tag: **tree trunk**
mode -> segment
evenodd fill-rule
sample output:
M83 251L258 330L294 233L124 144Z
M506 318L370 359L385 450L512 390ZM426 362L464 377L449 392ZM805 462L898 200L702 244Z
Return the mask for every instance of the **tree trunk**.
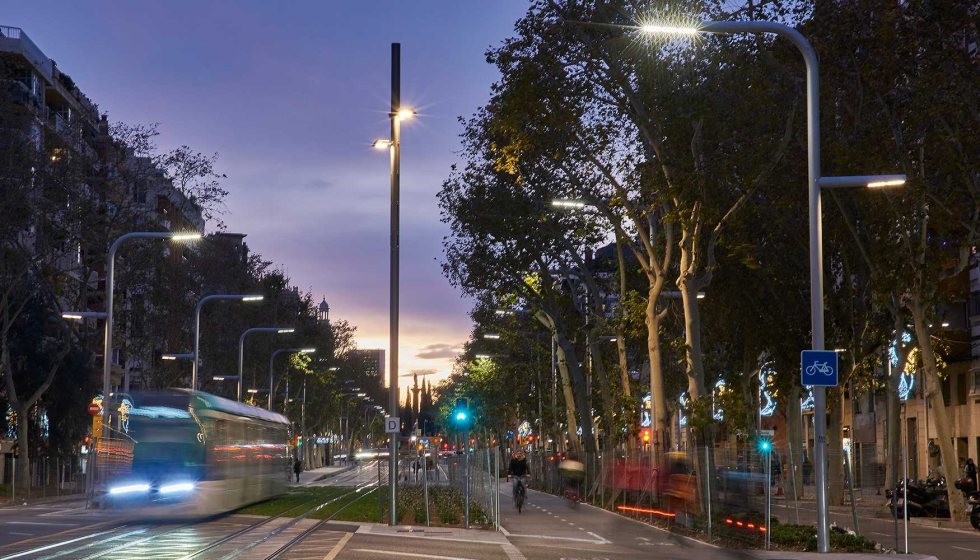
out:
M580 438L578 434L578 423L576 415L577 407L568 369L568 359L562 346L558 345L557 349L558 367L562 384L562 391L566 405L566 417L569 447L576 452L581 452L582 447ZM560 439L562 435L556 434L556 438Z
M688 378L688 389L691 400L695 401L707 396L704 381L704 372L701 345L699 308L696 277L692 274L681 274L678 279L678 283L681 293L684 313L686 352L686 371ZM685 263L687 250L682 247L681 264Z
M909 307L912 314L922 362L925 372L924 378L926 395L930 402L932 409L937 438L944 472L948 482L954 481L958 474L959 465L945 402L941 389L941 382L928 328L926 322L924 305L916 298ZM950 486L948 497L952 521L966 521L965 505L963 493L955 490Z
M20 504L26 503L28 494L27 489L30 485L29 470L29 423L28 419L29 409L26 407L18 407L14 409L17 415L17 443L18 447L17 460L17 465L15 470L17 499Z
M662 445L665 440L665 435L668 424L667 419L668 414L663 383L662 356L659 337L660 317L656 307L656 303L662 289L663 281L655 281L651 278L649 287L645 321L648 333L647 343L650 365L651 409L651 426L654 432L654 444Z
M590 349L589 354L592 365L592 374L598 379L603 408L602 415L604 438L603 449L612 449L618 442L618 433L614 426L613 411L614 406L610 381L604 365L601 351L594 328L587 333Z
M800 387L794 385L790 390L787 399L787 435L788 451L792 456L792 465L795 470L789 474L795 479L796 499L803 498L802 462L803 438L800 397L801 393ZM792 486L783 489L788 492L792 492Z
M827 467L828 481L827 498L830 505L842 506L844 502L843 444L842 439L842 417L844 389L842 386L837 388L837 399L828 398L829 415L828 415L829 425L827 429ZM834 390L829 388L828 393Z
M582 429L581 441L578 442L580 447L584 445L585 452L595 453L595 433L589 408L584 379L581 369L575 357L574 348L563 332L557 333L559 356L565 355L565 363L571 383L571 393L579 413L579 422ZM570 440L574 442L571 438L571 425L570 428Z

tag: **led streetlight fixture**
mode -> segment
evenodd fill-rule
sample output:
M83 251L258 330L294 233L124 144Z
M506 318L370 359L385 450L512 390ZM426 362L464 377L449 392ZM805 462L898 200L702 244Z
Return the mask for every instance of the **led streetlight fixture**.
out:
M81 320L87 318L106 318L108 313L102 312L74 311L70 311L68 312L63 312L61 315L62 318L70 320Z
M379 149L386 149L392 147L393 143L389 140L377 140L373 142L372 147Z
M487 333L483 335L484 340L485 339L499 339L501 338L499 334L493 333Z
M581 201L572 200L558 199L551 202L552 206L566 208L583 208L587 205Z
M252 295L250 296L245 296L241 298L241 301L245 302L256 301L262 301L265 297L261 295Z
M276 332L279 334L294 333L296 329L290 328L285 328L283 329L278 329Z
M651 25L642 25L640 29L643 33L650 34L677 35L697 35L701 31L695 27L671 26L667 25Z
M199 233L182 233L178 234L175 234L169 237L173 241L191 241L200 240L203 236Z
M399 120L404 120L416 115L418 113L412 109L400 109L396 114Z
M192 359L195 355L192 353L170 353L166 354L162 354L160 359L171 361L181 359Z
M820 177L818 183L821 188L846 188L850 187L869 188L877 188L903 186L906 182L906 175L872 175L870 176L850 176L828 177Z

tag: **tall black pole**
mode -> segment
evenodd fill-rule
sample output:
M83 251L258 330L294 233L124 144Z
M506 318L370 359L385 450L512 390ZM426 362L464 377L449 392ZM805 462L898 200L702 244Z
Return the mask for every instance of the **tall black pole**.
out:
M399 418L398 362L399 300L399 247L400 161L400 124L399 120L400 100L400 43L391 43L391 150L391 176L390 271L390 329L389 358L389 408L391 416ZM388 483L389 487L389 525L393 526L397 524L397 482L398 452L400 432L391 434L390 443Z

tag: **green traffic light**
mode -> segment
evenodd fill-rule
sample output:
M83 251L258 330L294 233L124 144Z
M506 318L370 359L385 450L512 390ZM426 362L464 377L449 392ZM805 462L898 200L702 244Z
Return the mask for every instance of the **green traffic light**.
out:
M461 411L457 413L456 418L457 421L465 421L467 417L466 413Z
M760 447L761 451L766 452L770 451L771 447L771 443L767 440L761 440L759 446L760 444Z

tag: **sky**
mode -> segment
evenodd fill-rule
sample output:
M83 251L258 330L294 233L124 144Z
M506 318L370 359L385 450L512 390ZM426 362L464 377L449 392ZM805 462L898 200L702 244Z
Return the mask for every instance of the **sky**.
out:
M388 348L389 157L371 148L372 140L389 136L390 43L402 43L402 104L417 109L418 117L402 127L400 373L434 370L433 382L449 373L456 353L471 331L470 306L441 274L442 239L449 231L440 221L436 195L458 156L459 116L468 116L486 102L498 72L485 62L485 51L513 34L513 24L528 8L527 0L474 0L244 1L183 0L139 1L51 1L6 3L0 14L0 25L19 27L115 122L159 125L158 145L161 152L184 144L204 153L219 152L218 171L227 175L227 231L246 233L248 246L284 269L297 287L329 302L332 319L343 318L356 326L360 348Z

